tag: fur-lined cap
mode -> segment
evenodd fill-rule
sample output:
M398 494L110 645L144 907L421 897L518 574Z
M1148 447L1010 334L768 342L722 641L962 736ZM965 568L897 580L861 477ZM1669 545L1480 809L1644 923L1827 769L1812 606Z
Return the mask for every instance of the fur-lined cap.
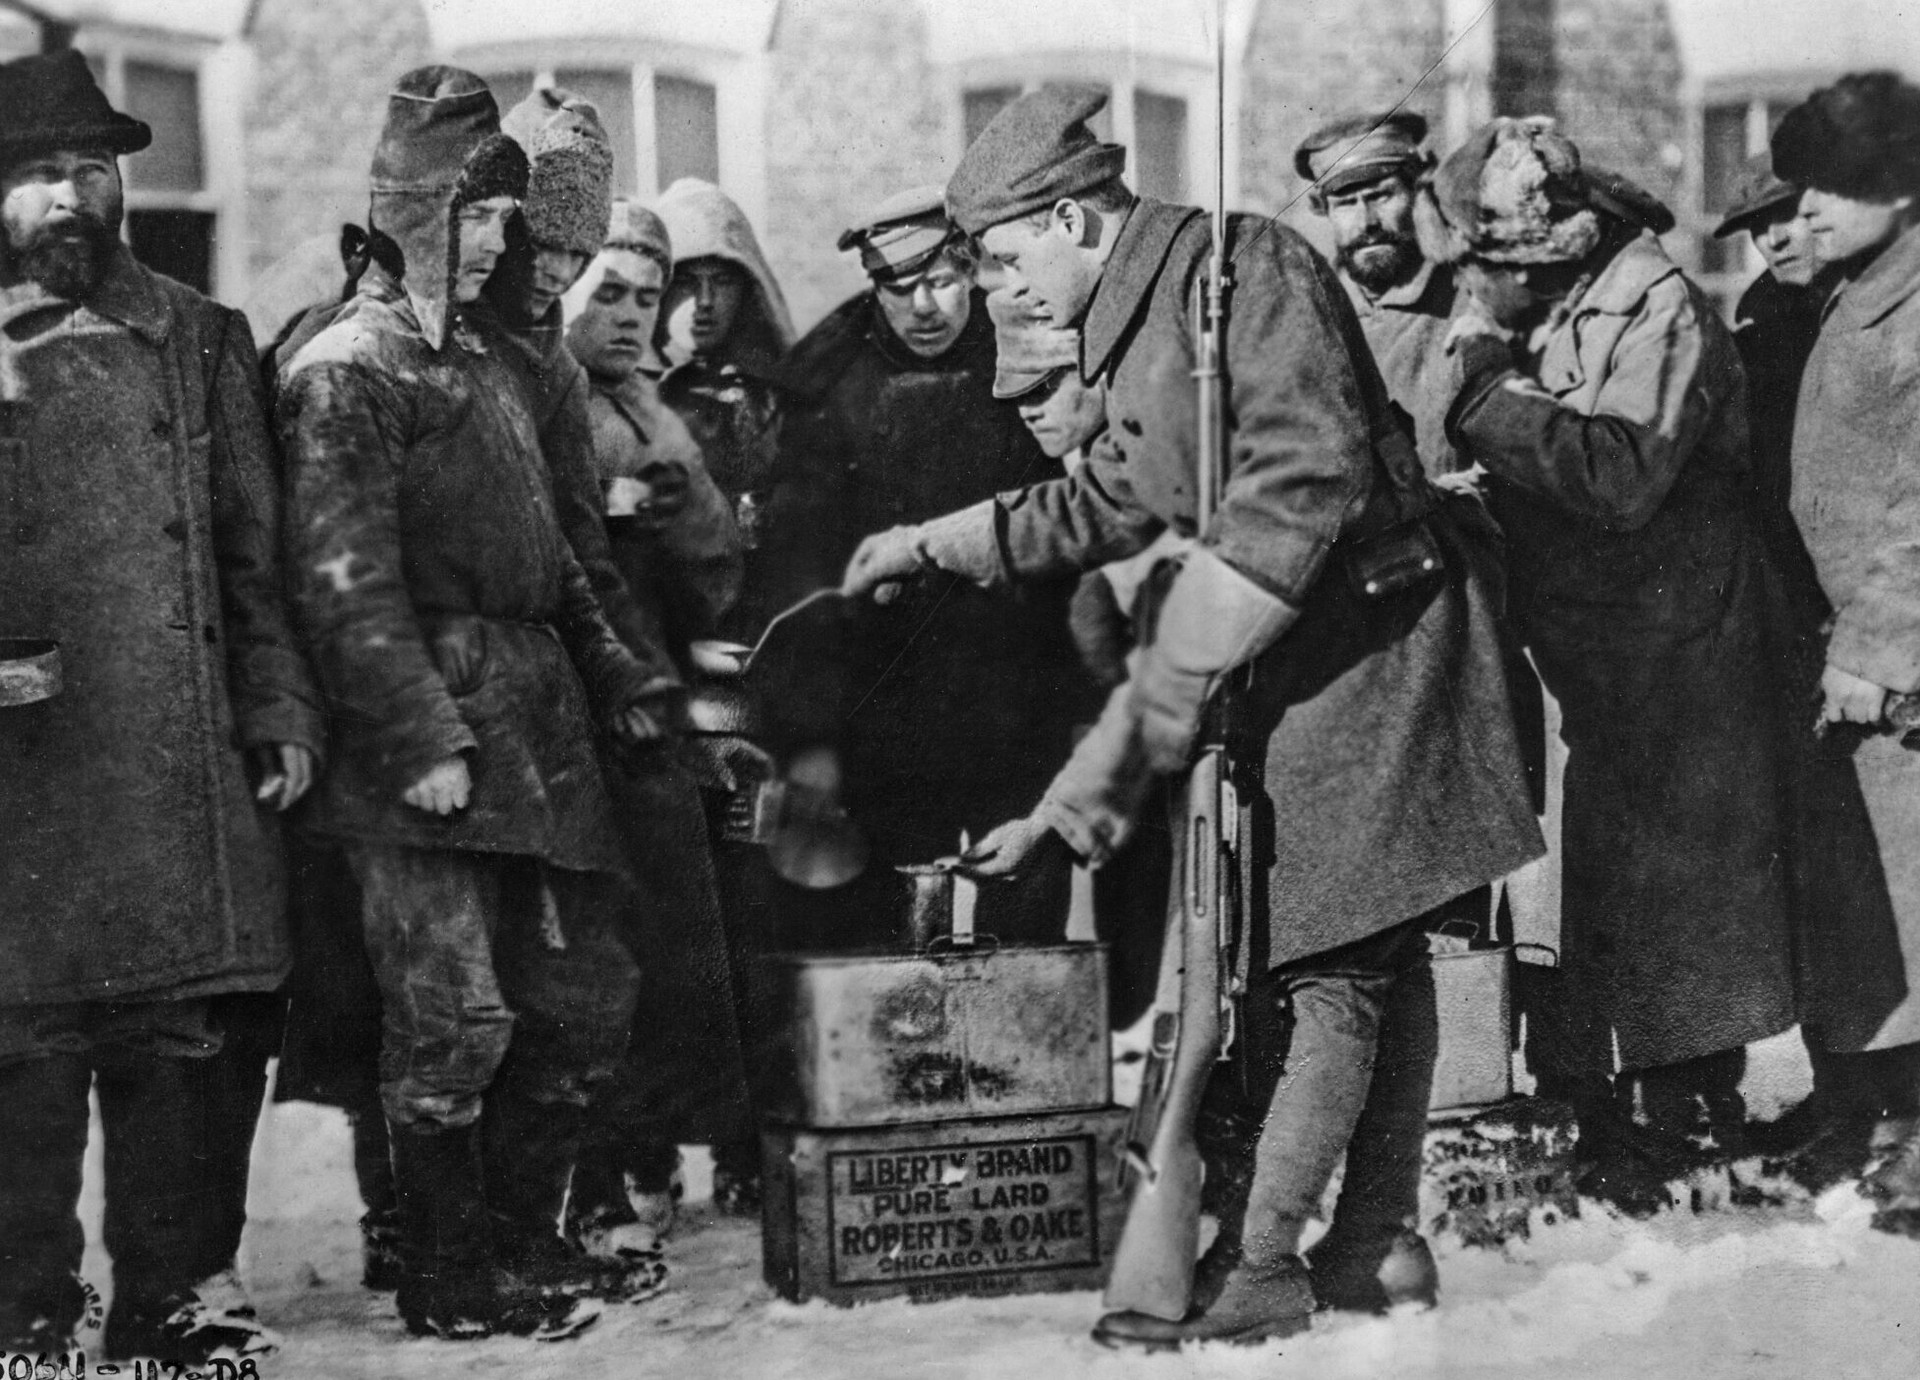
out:
M1426 184L1415 211L1422 249L1430 259L1451 263L1470 256L1498 263L1535 264L1578 262L1598 245L1602 233L1577 148L1547 117L1499 118L1482 128L1444 160Z
M568 250L590 258L601 248L612 206L613 152L597 108L588 100L561 88L538 88L503 117L501 129L524 149L532 164L523 211L528 233L538 247Z
M1883 201L1920 192L1920 90L1889 70L1851 74L1818 91L1786 114L1772 138L1773 170L1785 180L1854 200Z

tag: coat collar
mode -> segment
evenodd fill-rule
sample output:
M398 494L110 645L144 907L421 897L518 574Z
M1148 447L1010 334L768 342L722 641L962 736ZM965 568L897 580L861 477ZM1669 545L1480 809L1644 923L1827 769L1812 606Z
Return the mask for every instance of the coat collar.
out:
M1636 312L1656 284L1679 273L1679 267L1668 257L1652 233L1645 232L1624 245L1601 269L1578 299L1568 303L1569 314L1598 313L1612 315L1630 315Z
M1148 198L1139 199L1122 228L1096 288L1082 328L1082 378L1093 379L1103 374L1121 339L1150 296L1176 238L1189 222L1204 215L1198 208L1173 205Z
M98 315L122 324L155 344L164 340L172 327L172 311L151 273L136 262L124 244L118 246L100 284L82 305ZM54 307L71 308L77 304L51 294L35 282L23 282L0 291L0 329L30 313Z
M1920 224L1908 228L1857 277L1843 286L1835 295L1834 312L1847 316L1858 329L1867 329L1875 325L1920 290Z

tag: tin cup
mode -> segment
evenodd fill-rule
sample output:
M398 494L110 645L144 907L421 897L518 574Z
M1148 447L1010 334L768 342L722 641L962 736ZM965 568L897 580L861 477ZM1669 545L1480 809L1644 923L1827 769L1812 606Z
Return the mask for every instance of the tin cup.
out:
M921 952L951 934L953 923L954 875L950 867L938 863L901 865L895 868L907 881L906 911L900 932L901 941L911 950Z
M0 639L0 708L28 705L53 698L61 692L63 685L61 660L58 643L42 639Z

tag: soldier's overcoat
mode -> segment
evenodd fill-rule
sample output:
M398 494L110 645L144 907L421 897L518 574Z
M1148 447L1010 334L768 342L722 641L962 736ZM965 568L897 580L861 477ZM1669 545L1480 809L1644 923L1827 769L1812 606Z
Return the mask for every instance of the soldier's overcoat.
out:
M1270 918L1262 957L1273 965L1324 951L1410 919L1519 866L1543 848L1527 795L1501 664L1484 536L1435 500L1389 401L1336 275L1293 231L1253 218L1233 217L1227 235L1234 277L1226 355L1231 443L1227 486L1210 528L1195 532L1196 410L1189 304L1211 241L1202 212L1144 199L1123 227L1082 326L1083 375L1108 379L1108 428L1080 475L1003 497L1002 556L1018 576L1090 567L1135 553L1166 528L1197 537L1231 567L1301 611L1300 619L1236 680L1241 755L1270 808L1254 811L1255 906ZM1381 598L1364 594L1355 559L1423 519L1444 551L1445 573ZM1089 826L1075 842L1098 854L1104 814L1137 792L1119 777L1074 780L1071 770L1054 787Z

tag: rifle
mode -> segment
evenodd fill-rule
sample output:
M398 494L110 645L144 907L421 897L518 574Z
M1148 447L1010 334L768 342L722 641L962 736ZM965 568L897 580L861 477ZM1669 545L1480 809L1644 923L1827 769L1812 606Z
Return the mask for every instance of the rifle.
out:
M1132 1189L1129 1207L1104 1296L1104 1307L1180 1322L1190 1308L1204 1170L1194 1128L1202 1096L1215 1064L1226 1057L1234 1037L1231 951L1237 932L1238 805L1222 730L1226 719L1217 697L1207 718L1212 726L1184 783L1178 881L1163 947L1146 1068L1124 1145L1121 1181ZM1217 9L1215 62L1219 136L1211 252L1203 280L1196 285L1192 315L1198 400L1196 514L1198 533L1209 527L1226 479L1225 417L1221 367L1230 281L1225 250L1224 145L1224 14Z

